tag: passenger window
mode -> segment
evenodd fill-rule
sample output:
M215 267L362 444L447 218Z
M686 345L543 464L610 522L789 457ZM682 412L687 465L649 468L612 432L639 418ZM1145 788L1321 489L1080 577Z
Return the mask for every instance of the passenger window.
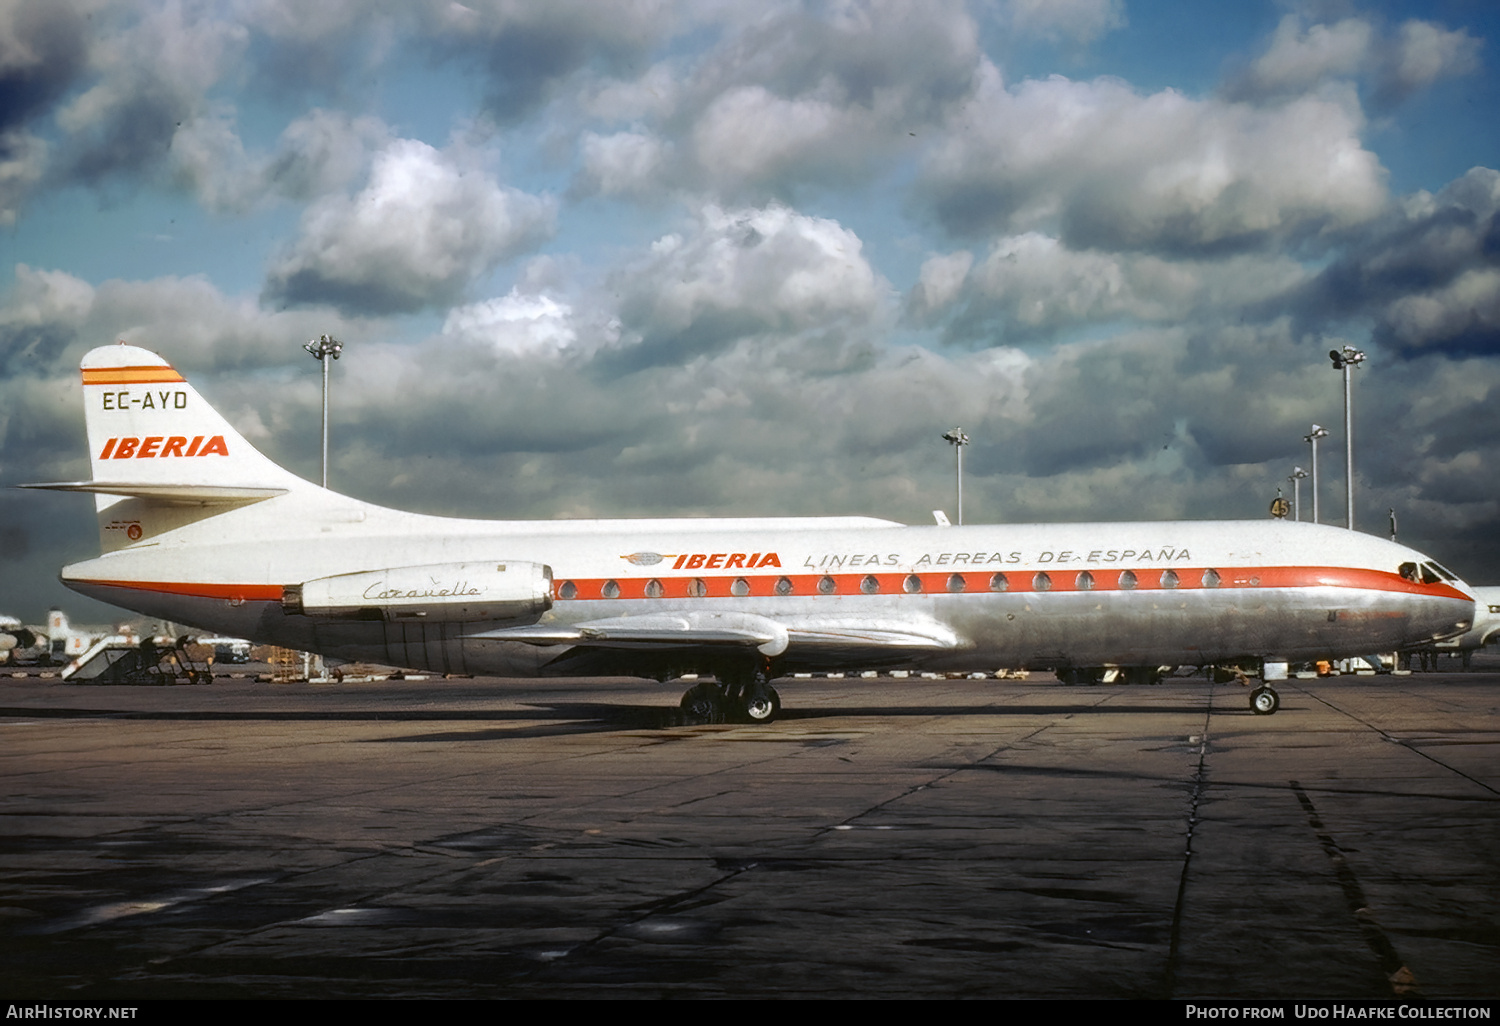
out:
M873 575L866 575L861 579L860 589L863 594L877 594L880 589L878 579Z
M610 599L617 599L620 595L620 588L616 580L611 579L605 582L601 589L601 594L603 598Z
M1094 590L1095 586L1095 579L1091 573L1087 571L1083 571L1077 574L1075 581L1075 586L1077 590L1084 591Z
M783 576L777 579L775 587L775 593L779 596L786 596L793 594L793 586L792 581L787 577Z
M576 586L572 580L563 582L558 592L559 596L562 600L572 600L576 598L577 592Z
M1221 582L1221 576L1213 569L1207 569L1203 572L1202 579L1202 585L1206 588L1215 588L1219 586Z
M966 582L963 576L955 573L950 575L947 580L947 590L951 593L958 593L963 592L966 588Z
M689 581L687 590L689 597L693 597L698 598L706 596L708 591L706 583L703 579L696 578Z
M1163 589L1176 589L1179 585L1179 578L1175 571L1169 569L1163 572L1161 576L1160 585Z
M1050 575L1045 572L1037 572L1033 579L1033 590L1040 592L1050 591L1052 585Z
M915 574L908 574L904 580L903 585L903 589L906 593L911 594L920 593L922 590L922 582L920 577Z
M991 576L989 583L990 590L994 592L1003 592L1008 591L1009 585L1007 576L1003 573L997 572Z
M1138 580L1136 575L1133 571L1127 570L1122 572L1119 578L1118 587L1122 590L1134 590L1138 584Z
M837 589L837 584L834 578L828 575L824 575L818 582L818 590L820 594L829 595L835 594Z
M741 577L736 579L732 582L730 590L732 595L736 597L744 597L750 595L750 587L747 580Z
M645 585L645 594L647 598L661 598L664 593L664 589L660 580L656 579L652 579Z

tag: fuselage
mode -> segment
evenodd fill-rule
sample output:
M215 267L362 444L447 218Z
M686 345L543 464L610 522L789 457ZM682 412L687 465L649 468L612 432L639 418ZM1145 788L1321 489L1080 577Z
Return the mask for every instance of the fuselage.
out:
M385 568L493 560L527 561L551 567L552 607L521 626L563 626L616 618L709 611L764 617L797 631L847 634L847 640L788 647L776 660L780 671L901 667L939 670L1200 664L1246 658L1313 659L1391 651L1455 634L1474 618L1473 598L1461 581L1419 582L1401 570L1426 558L1402 546L1342 529L1277 521L912 527L866 518L535 522L467 521L400 513L346 499L330 506L318 489L240 508L66 569L63 580L85 594L198 628L331 655L447 672L515 675L690 672L712 663L716 653L687 644L596 647L509 640L519 627L512 622L379 622L289 615L282 606L286 587L303 581ZM933 645L898 645L861 639L861 631L887 630L931 636Z

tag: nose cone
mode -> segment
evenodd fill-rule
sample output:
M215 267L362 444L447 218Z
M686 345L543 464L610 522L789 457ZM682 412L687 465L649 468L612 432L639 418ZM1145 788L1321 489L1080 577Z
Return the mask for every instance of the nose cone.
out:
M1474 599L1455 590L1453 596L1435 596L1423 604L1422 612L1412 617L1413 632L1421 636L1413 638L1412 644L1422 644L1459 637L1469 631L1476 621L1478 607Z

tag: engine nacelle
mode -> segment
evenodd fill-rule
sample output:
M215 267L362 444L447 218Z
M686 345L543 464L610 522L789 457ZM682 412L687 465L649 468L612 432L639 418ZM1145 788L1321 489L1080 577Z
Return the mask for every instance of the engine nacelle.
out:
M281 607L288 614L322 618L386 621L463 622L512 620L539 616L553 605L551 567L526 561L445 563L393 568L320 578L284 588Z

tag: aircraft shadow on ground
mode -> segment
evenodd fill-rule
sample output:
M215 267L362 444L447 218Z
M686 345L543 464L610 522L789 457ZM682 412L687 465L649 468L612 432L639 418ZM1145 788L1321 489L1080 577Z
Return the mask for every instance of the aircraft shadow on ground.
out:
M711 724L693 720L677 707L623 704L561 702L531 705L527 710L507 711L465 716L470 720L535 720L542 717L558 721L513 729L438 732L378 739L387 742L477 741L606 732L614 730L692 728L723 729L749 727L736 722ZM1202 712L1201 706L1112 706L1095 709L1071 705L975 706L928 705L924 706L862 706L830 708L784 708L773 723L754 728L766 741L778 739L778 728L793 724L830 726L839 721L879 718L989 717L1084 715L1093 712L1116 714L1144 713L1195 714ZM698 733L682 733L681 738L697 737Z
M677 706L594 702L531 703L516 709L385 710L363 709L225 711L221 710L166 710L150 711L89 708L48 708L0 707L0 719L119 719L140 721L249 723L258 722L342 723L373 722L423 723L428 722L518 724L514 727L497 726L487 729L443 731L365 739L366 743L415 742L467 742L596 733L618 730L744 727L738 723L706 723L694 720ZM1195 714L1203 710L1196 704L1105 705L1089 706L1061 703L1017 705L883 705L783 709L774 723L757 727L767 739L776 739L778 726L879 718L990 717L1043 717L1064 715ZM1240 710L1215 710L1227 714Z

